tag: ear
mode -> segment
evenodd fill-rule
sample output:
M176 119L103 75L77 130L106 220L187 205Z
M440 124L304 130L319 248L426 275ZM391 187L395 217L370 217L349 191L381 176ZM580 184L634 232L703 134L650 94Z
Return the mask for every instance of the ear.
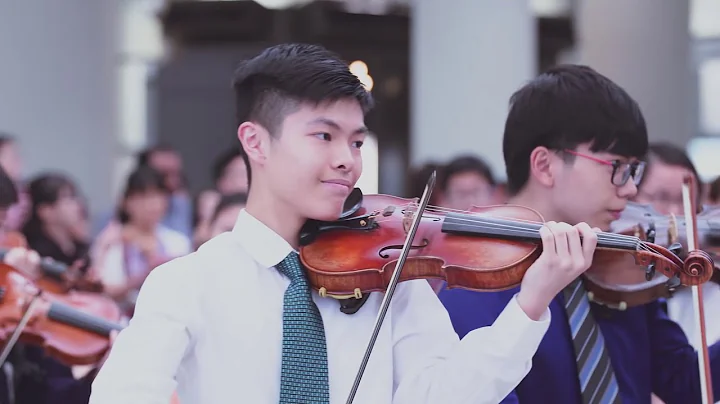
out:
M267 158L268 147L267 146L269 134L267 132L262 126L255 123L245 121L238 128L238 138L241 143L244 150L247 155L248 159L256 164L262 165Z
M535 148L531 153L530 156L529 177L534 179L545 187L551 187L554 185L555 179L554 165L556 164L556 156L550 150L545 147L540 146Z

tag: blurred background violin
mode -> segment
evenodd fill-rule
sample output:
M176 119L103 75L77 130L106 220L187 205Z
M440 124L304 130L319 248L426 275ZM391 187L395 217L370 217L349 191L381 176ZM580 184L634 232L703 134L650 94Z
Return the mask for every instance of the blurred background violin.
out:
M76 290L88 292L99 293L103 291L103 287L100 281L88 275L92 272L87 265L87 260L78 262L74 265L70 266L47 257L41 257L39 274L29 274L40 288L57 293L64 293L70 290ZM11 248L28 248L28 244L26 239L21 232L0 232L0 261Z

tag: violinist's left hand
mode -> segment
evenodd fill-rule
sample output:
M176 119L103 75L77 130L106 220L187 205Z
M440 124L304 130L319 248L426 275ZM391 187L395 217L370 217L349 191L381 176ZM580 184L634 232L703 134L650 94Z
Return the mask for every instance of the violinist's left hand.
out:
M16 247L9 250L5 255L3 262L6 264L15 268L36 280L41 276L40 262L41 260L39 255L36 251L27 249L20 247Z

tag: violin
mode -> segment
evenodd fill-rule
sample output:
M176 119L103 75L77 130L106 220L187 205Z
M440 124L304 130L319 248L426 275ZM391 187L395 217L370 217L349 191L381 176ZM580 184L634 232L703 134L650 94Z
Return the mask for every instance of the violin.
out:
M628 271L632 263L617 260L613 263L605 265L604 270L600 272L588 270L584 275L587 280L586 285L589 299L596 303L620 310L639 305L643 305L661 298L670 298L682 285L660 273ZM664 215L656 211L651 205L629 202L619 219L611 224L611 231L621 234L633 235L643 240L664 246L682 258L688 249L687 238L687 219L680 215ZM720 251L720 208L704 206L697 215L697 227L699 245L714 261ZM720 283L720 272L715 266L710 281Z
M123 328L120 324L121 314L119 307L111 299L82 293L58 294L42 290L24 274L10 266L0 262L0 333L3 337L3 345L14 344L13 337L17 336L19 341L32 345L41 346L48 354L69 366L94 364L101 360L110 346L110 335L113 330L119 330Z
M58 293L64 293L72 289L89 292L100 293L103 289L101 282L89 279L78 269L76 270L61 262L56 261L48 257L43 257L40 263L40 268L42 272L42 277L36 280L37 285L42 289ZM23 234L16 232L5 232L0 239L0 262L9 249L18 247L23 248L28 248L28 244L26 239Z
M399 282L417 279L444 279L448 288L460 288L477 291L500 291L518 286L527 270L540 255L542 242L539 232L544 220L540 213L530 208L514 205L500 205L473 208L467 211L458 211L435 207L422 208L413 243L408 248L407 259L399 276ZM356 188L346 202L342 216L336 221L309 221L301 233L300 257L307 270L309 281L321 296L339 299L360 298L369 292L386 290L418 209L417 199L408 199L387 195L364 195ZM714 265L712 258L704 251L690 251L684 260L666 248L643 240L635 236L603 232L599 233L594 260L603 261L623 259L663 275L680 285L696 285L704 283L712 276Z

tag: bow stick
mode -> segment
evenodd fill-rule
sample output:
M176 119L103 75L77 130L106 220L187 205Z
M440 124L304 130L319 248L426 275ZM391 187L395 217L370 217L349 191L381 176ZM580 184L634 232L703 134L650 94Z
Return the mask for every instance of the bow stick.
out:
M370 356L391 301L400 278L401 272L410 250L421 219L428 204L436 179L436 172L433 171L429 179L416 211L404 245L401 252L385 294L384 295L371 337L346 403L351 404L355 396L365 369L369 360Z
M703 298L701 285L691 285L693 299L696 331L694 334L696 338L700 339L699 344L695 345L702 347L698 352L701 395L703 404L714 404L709 361L709 356L707 344ZM699 249L698 244L697 220L696 211L697 204L695 191L697 186L693 177L687 176L684 180L682 187L684 211L685 211L688 251L694 251Z

